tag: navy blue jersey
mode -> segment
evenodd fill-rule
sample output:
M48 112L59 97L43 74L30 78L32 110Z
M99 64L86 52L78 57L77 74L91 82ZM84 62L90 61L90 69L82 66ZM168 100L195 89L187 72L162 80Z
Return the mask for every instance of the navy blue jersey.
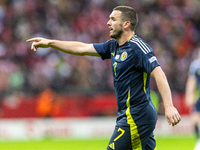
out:
M200 89L200 59L196 59L198 60L194 60L191 64L189 70L189 75L194 75L196 77L197 83L197 89Z
M103 60L106 59L111 59L112 70L114 79L114 86L117 100L118 108L118 112L117 123L123 123L125 122L129 124L150 124L154 123L157 119L157 114L150 97L150 74L155 67L160 66L156 58L152 49L145 41L135 35L131 40L119 46L116 39L112 39L104 43L98 44L94 44L94 47Z
M200 59L197 59L193 61L190 66L189 71L189 75L194 75L196 79L196 87L195 96L197 99L194 109L194 111L196 111L200 112Z

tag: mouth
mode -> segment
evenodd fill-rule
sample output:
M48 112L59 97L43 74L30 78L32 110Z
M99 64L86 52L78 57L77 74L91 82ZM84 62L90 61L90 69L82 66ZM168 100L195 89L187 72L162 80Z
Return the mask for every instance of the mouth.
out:
M114 29L110 26L107 27L111 30L112 30Z
M111 33L113 30L113 28L109 28L110 30Z

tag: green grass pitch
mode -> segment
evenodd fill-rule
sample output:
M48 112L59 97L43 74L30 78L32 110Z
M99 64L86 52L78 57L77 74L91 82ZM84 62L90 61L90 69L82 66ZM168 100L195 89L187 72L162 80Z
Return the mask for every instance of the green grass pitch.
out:
M48 139L42 140L16 141L1 141L0 144L0 150L106 150L107 145L109 141L109 138L100 139L96 138L92 139ZM190 136L179 136L177 137L156 137L157 145L157 150L191 150L194 148L195 142L195 138Z

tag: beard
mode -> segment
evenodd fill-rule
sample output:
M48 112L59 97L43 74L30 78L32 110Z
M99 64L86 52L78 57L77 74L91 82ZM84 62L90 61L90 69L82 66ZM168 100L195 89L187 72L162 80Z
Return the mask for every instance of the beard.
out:
M119 39L121 36L123 32L122 28L118 30L113 30L111 34L110 32L110 37L115 39Z

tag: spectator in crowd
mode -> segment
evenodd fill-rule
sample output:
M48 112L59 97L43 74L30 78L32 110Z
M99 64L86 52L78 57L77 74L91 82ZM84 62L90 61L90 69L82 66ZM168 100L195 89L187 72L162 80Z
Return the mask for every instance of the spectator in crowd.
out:
M54 109L54 103L56 98L56 94L55 91L54 91L51 89L47 89L45 90L38 96L37 101L36 111L39 117L42 117L47 118L52 117L52 116Z

